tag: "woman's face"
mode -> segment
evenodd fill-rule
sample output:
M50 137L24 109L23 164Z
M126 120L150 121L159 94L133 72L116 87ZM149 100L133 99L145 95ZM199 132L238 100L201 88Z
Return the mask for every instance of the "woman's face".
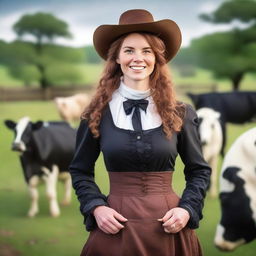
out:
M116 61L120 66L123 73L124 83L128 85L132 83L133 84L140 81L144 81L148 84L150 74L153 72L155 64L155 55L152 49L147 41L143 35L136 33L132 33L127 36L122 43L118 57Z

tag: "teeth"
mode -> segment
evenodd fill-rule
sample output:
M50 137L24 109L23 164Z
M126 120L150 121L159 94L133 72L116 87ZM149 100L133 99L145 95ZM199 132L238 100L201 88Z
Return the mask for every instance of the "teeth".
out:
M141 70L145 68L145 67L132 66L129 68L136 70Z

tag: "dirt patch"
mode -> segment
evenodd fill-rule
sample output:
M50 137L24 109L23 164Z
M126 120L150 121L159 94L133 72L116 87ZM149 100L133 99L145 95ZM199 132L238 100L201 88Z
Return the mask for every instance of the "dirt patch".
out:
M14 235L14 231L2 229L0 229L0 236L5 237L12 237Z
M32 238L34 239L27 240L26 243L27 244L31 246L38 244L39 240L36 238Z
M22 255L21 252L18 251L10 245L8 244L0 244L0 255L3 256L20 256Z

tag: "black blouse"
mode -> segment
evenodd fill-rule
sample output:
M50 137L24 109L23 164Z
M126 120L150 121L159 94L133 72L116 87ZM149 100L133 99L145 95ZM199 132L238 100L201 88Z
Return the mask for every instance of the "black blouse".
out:
M186 182L186 186L184 190L179 203L179 207L186 209L191 216L187 226L193 229L199 227L199 220L202 219L202 213L203 203L207 187L208 187L211 170L203 158L198 133L198 120L195 112L190 105L186 105L186 112L181 131L172 135L171 139L167 139L163 131L162 126L155 128L138 132L124 129L116 127L113 121L109 105L108 104L102 116L100 127L100 137L95 140L89 128L86 120L82 120L77 133L76 148L75 154L70 166L70 171L73 185L80 203L80 209L85 218L86 229L89 231L95 228L96 222L92 212L96 206L103 205L107 205L107 197L101 193L94 180L94 169L95 163L102 150L107 171L115 172L166 171L173 171L177 155L179 154L185 166L184 170Z

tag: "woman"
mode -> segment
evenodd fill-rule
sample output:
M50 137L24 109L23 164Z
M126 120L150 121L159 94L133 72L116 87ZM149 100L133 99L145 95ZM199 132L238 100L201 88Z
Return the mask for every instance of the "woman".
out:
M181 36L180 31L176 23L170 20L154 21L152 16L147 10L127 10L120 16L119 25L103 25L97 28L94 34L94 46L101 57L106 60L106 65L95 96L83 114L81 123L77 135L76 153L70 166L73 185L81 205L80 209L85 218L86 229L91 233L80 255L147 256L164 255L195 256L202 255L201 248L193 229L197 228L202 215L203 202L209 181L210 169L203 159L197 131L197 116L191 107L176 101L172 84L169 77L166 63L177 53L181 43ZM110 192L108 197L102 194L94 181L94 166L101 150L103 152L104 160L110 179ZM180 199L171 188L171 179L174 169L175 159L179 153L185 165L186 187Z

